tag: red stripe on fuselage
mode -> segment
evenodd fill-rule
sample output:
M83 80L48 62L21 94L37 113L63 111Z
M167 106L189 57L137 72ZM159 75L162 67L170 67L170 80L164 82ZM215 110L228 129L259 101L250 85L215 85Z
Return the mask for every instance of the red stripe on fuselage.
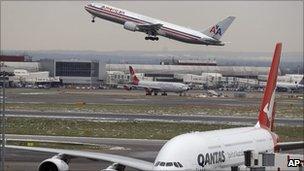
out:
M86 6L86 8L87 8L94 11L98 13L102 13L103 16L104 14L109 15L106 17L115 17L126 20L127 21L131 21L135 22L139 24L153 24L136 18L131 17L121 14L115 13L102 9L95 7L91 5L88 6L90 7ZM170 34L171 35L177 36L192 40L198 41L201 38L197 36L196 36L186 33L176 30L166 27L162 27L161 30L165 31L165 32Z

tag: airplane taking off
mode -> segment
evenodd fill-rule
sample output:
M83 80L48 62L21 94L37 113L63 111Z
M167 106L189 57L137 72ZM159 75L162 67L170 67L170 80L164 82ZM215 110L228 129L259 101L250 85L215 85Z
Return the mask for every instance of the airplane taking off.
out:
M274 104L276 84L281 53L282 43L277 43L274 53L266 87L264 93L258 116L258 121L256 125L251 127L236 128L217 130L202 132L193 132L180 135L173 138L166 143L161 149L156 158L154 163L129 157L102 153L57 149L32 147L10 146L5 146L9 148L29 150L45 152L57 153L59 154L42 162L39 166L39 171L53 170L60 171L64 171L69 169L68 164L71 159L80 157L111 162L114 163L105 170L118 171L124 171L126 166L141 170L217 170L237 166L244 165L244 152L250 150L254 153L269 152L273 152L280 149L282 150L296 148L295 145L299 146L303 146L304 142L286 143L279 143L277 135L273 131L274 119Z
M191 88L187 85L182 83L170 82L149 81L143 81L139 80L135 74L135 73L134 69L130 66L129 65L129 70L131 75L132 85L129 86L127 85L124 86L126 90L130 90L133 88L140 88L145 89L146 93L146 95L152 95L153 92L155 96L156 95L160 92L162 92L162 95L165 96L167 95L167 92L172 92L179 93L181 97L181 95L190 89Z
M220 39L236 17L230 16L214 25L213 25L202 31L198 31L156 19L135 13L122 9L103 4L98 4L92 3L85 6L85 10L89 12L93 16L92 22L95 22L95 17L97 17L117 23L122 24L124 29L135 32L136 31L142 32L147 34L145 40L157 41L160 39L156 36L162 36L179 41L187 43L218 46L223 46L226 44L222 42L221 43Z

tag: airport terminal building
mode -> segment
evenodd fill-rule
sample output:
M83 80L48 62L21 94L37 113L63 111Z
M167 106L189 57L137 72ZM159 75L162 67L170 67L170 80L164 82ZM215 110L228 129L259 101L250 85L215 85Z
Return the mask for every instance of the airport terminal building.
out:
M14 61L0 61L4 67L1 68L11 72L15 72L18 75L9 80L12 82L21 83L24 85L29 84L35 85L39 84L62 85L70 87L96 87L105 86L116 87L130 83L129 66L132 66L135 70L139 78L143 80L181 82L189 84L200 85L210 87L230 87L243 85L250 86L258 86L260 81L265 81L265 77L268 73L269 67L239 66L218 66L215 61L186 60L164 61L159 64L152 65L150 64L107 64L101 61L93 60L88 60L72 59L68 60L44 59L37 61L19 61L14 58ZM286 76L285 80L291 80L290 76Z
M104 78L103 75L105 74L99 73L104 70L103 68L103 64L98 61L76 60L78 59L70 60L54 60L46 59L44 60L40 60L40 65L41 69L50 71L50 75L55 77L59 77L64 85L82 85L99 86L101 82L103 82Z

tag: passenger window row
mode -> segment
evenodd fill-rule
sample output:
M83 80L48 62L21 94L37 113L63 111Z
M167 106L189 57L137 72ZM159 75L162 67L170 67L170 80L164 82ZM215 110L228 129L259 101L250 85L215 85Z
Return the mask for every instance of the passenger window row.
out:
M174 166L178 168L182 168L184 166L179 162L163 162L157 161L159 162L156 162L154 166L162 166L169 167Z

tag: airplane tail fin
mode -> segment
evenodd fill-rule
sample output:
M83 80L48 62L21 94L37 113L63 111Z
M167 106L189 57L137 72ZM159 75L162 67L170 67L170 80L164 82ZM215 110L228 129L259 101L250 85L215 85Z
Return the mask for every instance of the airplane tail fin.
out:
M134 69L130 66L129 65L129 70L131 75L131 79L133 84L138 85L139 80L135 74L135 73Z
M268 76L268 80L264 91L264 95L260 106L257 126L259 126L265 128L269 130L273 130L274 116L275 112L274 111L275 102L274 104L275 94L276 85L277 81L278 69L280 61L282 47L282 43L277 43L275 49L274 53L270 70Z
M225 32L234 20L235 18L234 16L230 16L228 17L223 20L219 22L215 25L213 25L204 30L202 33L217 40L221 40L220 39Z

